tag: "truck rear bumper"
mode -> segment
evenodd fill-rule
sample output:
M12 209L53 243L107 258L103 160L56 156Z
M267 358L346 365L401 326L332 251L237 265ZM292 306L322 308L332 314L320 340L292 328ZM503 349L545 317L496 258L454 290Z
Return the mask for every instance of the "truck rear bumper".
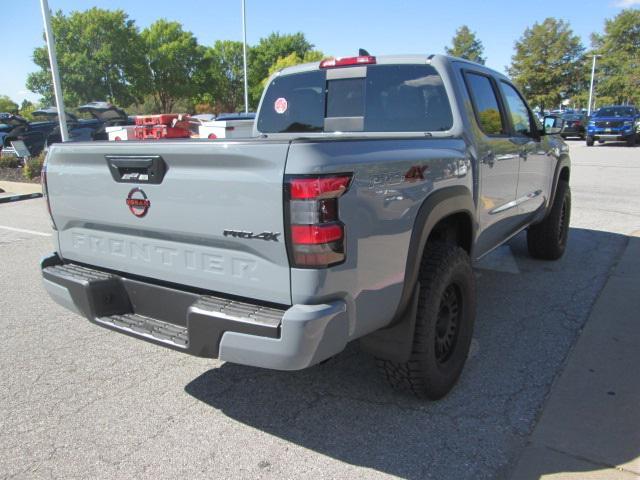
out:
M295 305L288 307L268 305L186 291L174 286L167 286L71 263L63 263L57 255L44 258L41 265L45 289L57 303L87 318L95 324L156 344L201 357L217 358L234 363L280 370L296 370L308 367L339 353L346 345L348 337L348 321L345 301L336 301L318 305Z

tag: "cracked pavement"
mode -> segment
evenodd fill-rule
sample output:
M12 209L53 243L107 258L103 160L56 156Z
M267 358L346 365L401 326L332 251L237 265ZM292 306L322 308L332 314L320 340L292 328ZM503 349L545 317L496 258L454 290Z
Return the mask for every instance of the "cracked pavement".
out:
M503 477L526 443L552 386L612 269L626 245L627 235L639 230L637 188L640 172L636 150L613 146L588 149L572 141L573 219L567 255L559 262L538 262L528 258L524 235L519 235L478 264L478 314L471 355L459 384L442 402L429 403L389 391L375 370L374 361L352 343L345 352L323 364L301 372L276 372L190 357L102 329L52 303L40 285L39 258L51 251L50 238L0 228L0 324L4 336L0 356L0 478L266 478L340 478L477 479ZM43 200L29 200L0 206L0 226L49 232ZM509 258L509 268L501 268L503 258ZM612 176L617 183L602 181Z

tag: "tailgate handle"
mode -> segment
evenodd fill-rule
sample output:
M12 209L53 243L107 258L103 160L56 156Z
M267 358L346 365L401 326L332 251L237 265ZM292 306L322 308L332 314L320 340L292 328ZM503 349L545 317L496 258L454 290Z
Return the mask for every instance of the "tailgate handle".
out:
M117 183L135 183L160 184L164 177L168 168L161 156L119 156L107 155L105 157L112 176Z

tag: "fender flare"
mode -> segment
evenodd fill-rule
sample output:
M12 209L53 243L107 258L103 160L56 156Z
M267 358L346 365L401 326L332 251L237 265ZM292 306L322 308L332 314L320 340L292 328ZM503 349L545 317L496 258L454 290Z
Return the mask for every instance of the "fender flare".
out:
M401 363L408 361L412 350L416 314L417 310L419 290L418 276L422 257L426 243L433 229L440 220L457 213L464 213L468 215L471 223L472 246L477 226L475 214L475 206L472 195L468 188L463 186L452 186L437 190L424 200L417 214L415 219L408 250L403 289L396 313L388 326L367 335L360 340L361 347L366 351L380 358Z
M571 165L570 158L566 154L560 156L557 161L554 173L553 180L552 189L550 193L549 200L544 216L539 220L542 221L547 217L550 212L554 202L558 184L562 170L566 167L570 173Z

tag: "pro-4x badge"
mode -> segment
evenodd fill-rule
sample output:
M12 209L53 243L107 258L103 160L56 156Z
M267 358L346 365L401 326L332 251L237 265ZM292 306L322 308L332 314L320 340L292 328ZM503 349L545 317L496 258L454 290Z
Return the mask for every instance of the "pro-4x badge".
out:
M143 190L139 188L133 188L129 193L126 200L127 205L132 214L139 218L144 217L147 213L150 207L151 203L147 196Z
M223 230L223 234L225 237L230 236L235 238L252 239L259 239L269 241L278 241L278 237L282 234L273 232L264 232L257 234L252 233L254 232L231 230Z

